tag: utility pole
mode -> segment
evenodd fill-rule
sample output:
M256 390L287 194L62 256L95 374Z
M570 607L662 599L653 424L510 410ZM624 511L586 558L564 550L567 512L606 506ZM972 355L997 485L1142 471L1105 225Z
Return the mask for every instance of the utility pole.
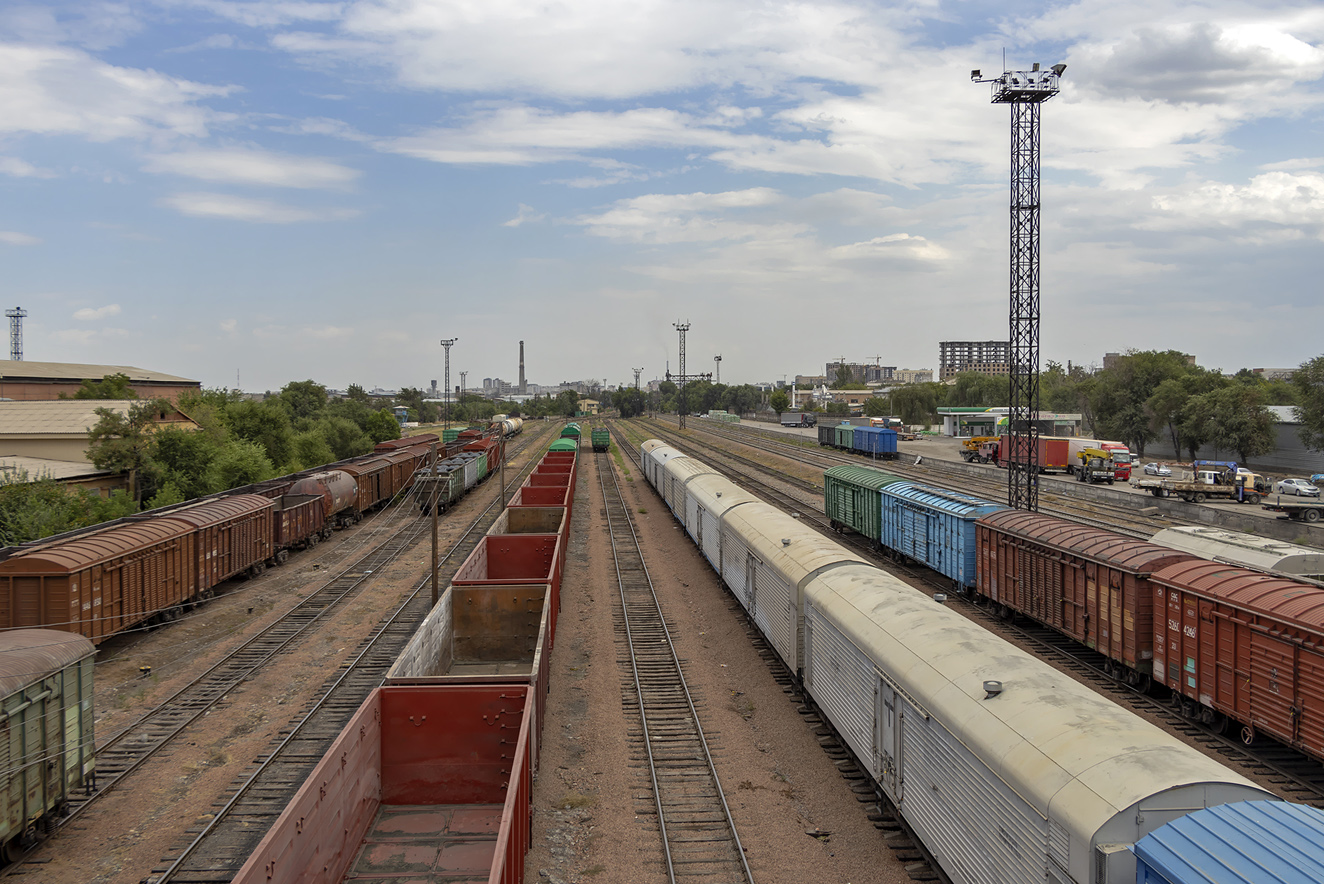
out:
M431 481L430 485L431 533L431 603L434 608L439 600L438 572L438 509L440 490L440 481L438 473L438 447L435 441L431 444Z
M23 361L22 334L22 319L29 314L21 307L16 308L6 311L5 315L10 321L10 341L11 361Z
M443 339L439 342L445 350L445 372L444 376L445 388L444 411L445 411L444 422L445 429L449 429L449 407L451 396L451 389L449 381L450 377L450 348L458 341L458 337L455 338Z
M1010 193L1010 360L1008 434L1009 451L999 452L1008 468L1008 506L1037 512L1039 457L1038 447L1040 324L1040 106L1060 92L1059 81L1067 65L1056 64L1044 72L1036 62L1031 71L1005 71L996 78L982 79L980 70L971 71L971 81L992 84L991 103L1011 105Z
M686 334L691 325L688 321L684 323L678 321L672 325L679 332L679 374L673 376L668 370L666 379L678 384L678 398L679 428L684 430L687 426L686 416L688 408L685 395L685 385L689 380L712 379L712 373L704 373L692 375L686 375Z

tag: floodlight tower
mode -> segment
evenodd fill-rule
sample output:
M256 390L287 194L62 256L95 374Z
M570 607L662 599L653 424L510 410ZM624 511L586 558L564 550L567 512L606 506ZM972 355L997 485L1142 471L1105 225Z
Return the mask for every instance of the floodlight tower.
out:
M444 424L445 428L449 429L449 407L451 395L451 388L449 382L449 378L450 348L459 340L457 338L443 339L439 342L445 350L445 371L444 378L445 388L444 409L445 413L444 420Z
M5 315L10 321L10 331L11 361L23 361L22 336L22 319L28 315L26 311L19 306L11 310L6 311Z
M980 70L971 71L971 81L991 84L991 103L1011 105L1010 198L1010 376L1009 381L1008 450L999 453L1008 466L1008 505L1016 509L1038 511L1038 441L1040 326L1040 106L1059 92L1059 81L1067 65L1058 63L1045 72L1036 62L1031 71L1005 71L996 78L982 79Z
M640 367L641 368L632 368L634 375L634 385L636 390L640 390L640 376L644 368Z
M679 428L684 430L687 426L686 418L687 408L685 393L685 385L689 380L711 379L712 373L701 373L690 376L686 374L686 334L691 325L688 321L684 323L678 321L672 325L679 332L679 374L673 375L667 370L667 380L676 382L679 388L678 393Z
M466 378L469 371L460 371L459 373L460 377L459 394L461 401L466 388Z
M715 367L715 382L720 384L720 364L722 360L722 356L719 354L714 357Z

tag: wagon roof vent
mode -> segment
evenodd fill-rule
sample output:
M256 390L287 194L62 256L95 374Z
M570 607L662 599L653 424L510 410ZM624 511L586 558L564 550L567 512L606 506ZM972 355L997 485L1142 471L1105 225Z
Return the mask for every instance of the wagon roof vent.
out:
M983 682L983 688L986 693L985 699L990 699L1001 693L1003 689L1003 685L1001 681L993 680L987 680Z

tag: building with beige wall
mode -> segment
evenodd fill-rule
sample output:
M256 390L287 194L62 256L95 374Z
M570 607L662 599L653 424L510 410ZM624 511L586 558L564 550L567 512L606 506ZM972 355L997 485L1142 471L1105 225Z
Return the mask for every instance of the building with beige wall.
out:
M48 401L0 401L0 457L29 457L85 465L92 463L87 456L88 432L101 420L96 410L102 407L123 415L142 400L67 400ZM172 426L190 430L198 430L199 424L173 408L155 422L157 427Z

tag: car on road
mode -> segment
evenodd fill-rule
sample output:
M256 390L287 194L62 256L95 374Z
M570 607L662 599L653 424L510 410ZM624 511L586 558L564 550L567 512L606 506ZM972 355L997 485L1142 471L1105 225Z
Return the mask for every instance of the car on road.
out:
M1158 463L1149 463L1144 465L1143 469L1144 475L1149 475L1165 477L1170 477L1172 473L1171 469L1167 465Z
M1320 490L1307 480L1290 478L1278 481L1275 486L1275 491L1280 494L1286 494L1316 497L1320 496Z

